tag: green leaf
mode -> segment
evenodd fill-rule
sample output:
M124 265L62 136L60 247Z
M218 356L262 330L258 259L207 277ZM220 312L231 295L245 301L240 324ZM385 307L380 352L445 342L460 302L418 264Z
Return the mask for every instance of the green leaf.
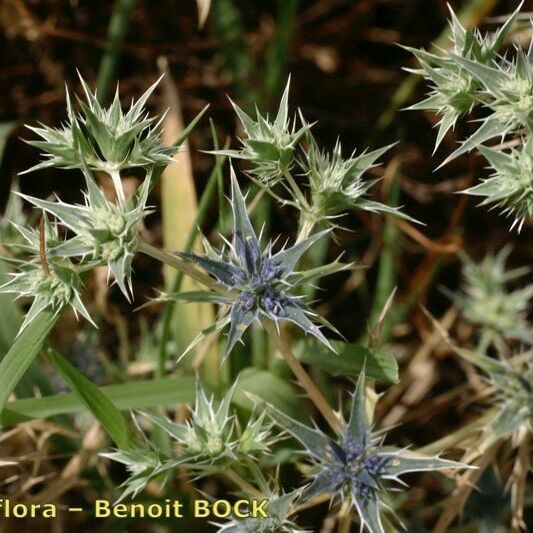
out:
M129 431L127 422L122 414L99 388L95 385L58 353L52 349L48 349L46 352L47 357L61 375L70 388L97 419L115 442L119 448L126 449L130 447L130 440L131 436Z
M269 403L281 411L301 420L303 414L307 412L304 402L293 385L289 383L285 380L269 371L251 368L247 368L239 374L238 384L232 401L238 406L250 411L254 410L255 402L248 396L251 394L256 397Z
M3 293L0 293L0 309L2 309L2 318L0 321L0 359L7 353L13 342L20 328L20 318L18 309L11 295ZM0 285L7 281L7 273L3 263L0 261Z
M22 332L17 338L6 355L0 363L0 411L3 409L9 397L30 365L36 357L45 341L59 318L60 314L49 309L40 312Z
M297 343L295 351L298 359L303 363L318 367L335 376L357 376L362 369L366 360L366 378L395 383L399 382L397 362L393 357L380 351L371 350L359 344L335 341L331 343L337 354L333 353L320 343L310 337Z
M134 381L127 383L110 385L101 388L101 392L114 404L117 409L124 411L157 407L168 407L193 402L195 398L195 380L191 377L170 378ZM76 394L70 393L39 398L24 399L10 402L0 415L0 426L10 426L33 419L46 418L62 414L71 414L86 411L87 407Z

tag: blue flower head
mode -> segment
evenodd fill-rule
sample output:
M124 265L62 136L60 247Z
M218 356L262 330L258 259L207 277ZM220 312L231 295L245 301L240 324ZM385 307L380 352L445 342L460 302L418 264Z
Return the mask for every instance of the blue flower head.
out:
M302 278L301 273L295 272L297 263L310 246L319 240L326 232L317 233L293 246L273 254L271 242L262 250L260 241L251 223L247 212L245 200L232 169L231 187L232 191L231 202L233 214L233 238L228 251L215 258L200 256L190 253L178 253L181 257L198 265L214 277L221 284L228 289L231 296L221 296L218 302L230 306L230 311L222 325L230 324L226 354L228 355L250 325L254 322L266 318L275 322L286 321L293 323L331 348L329 342L311 318L314 314L301 298L293 294L294 287ZM186 294L176 295L177 299L187 300Z

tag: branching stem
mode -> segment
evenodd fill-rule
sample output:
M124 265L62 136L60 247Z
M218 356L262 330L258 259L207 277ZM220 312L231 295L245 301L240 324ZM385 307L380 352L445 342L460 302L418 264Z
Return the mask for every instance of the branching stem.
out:
M286 338L278 330L273 322L269 320L264 320L264 326L267 332L273 339L275 343L302 387L306 392L309 398L315 405L329 425L337 432L343 431L344 424L335 413L321 392L307 373L299 361L294 355L290 346Z

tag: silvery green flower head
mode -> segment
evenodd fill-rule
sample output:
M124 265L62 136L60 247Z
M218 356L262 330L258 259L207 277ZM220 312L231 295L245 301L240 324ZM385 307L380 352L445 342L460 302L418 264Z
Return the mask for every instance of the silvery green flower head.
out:
M437 148L448 131L453 128L460 117L471 112L473 108L481 103L478 93L482 86L478 77L464 65L468 63L478 65L480 69L493 64L514 22L522 4L520 5L497 32L482 35L477 29L465 29L450 6L451 19L450 24L450 47L445 50L437 48L436 53L409 47L404 47L413 54L420 64L421 69L405 69L411 72L424 76L431 84L428 98L410 107L411 110L430 110L441 116L438 126L439 129L435 146Z
M152 211L146 208L150 184L150 178L144 180L134 196L121 204L117 204L107 199L87 168L84 172L87 190L84 194L84 204L78 205L67 204L60 201L53 202L23 195L26 200L56 217L66 227L74 233L74 237L63 243L50 247L50 254L59 257L78 257L85 266L106 265L128 301L132 292L132 261L138 245L141 221Z
M305 533L309 530L304 530L299 527L292 521L289 518L290 509L298 495L295 491L290 493L281 495L270 495L266 507L267 518L261 517L238 518L236 517L225 523L213 523L218 528L216 533Z
M506 263L512 248L506 246L498 254L487 254L481 262L477 263L467 256L463 254L463 293L451 295L458 302L462 309L464 316L473 323L486 328L498 336L506 338L514 338L526 342L532 343L532 336L527 320L527 315L531 299L533 295L533 285L527 285L522 288L511 291L507 288L508 282L519 279L531 271L529 267L506 269Z
M484 430L486 439L490 442L511 437L517 437L524 432L530 433L533 429L533 366L528 362L512 365L505 359L494 359L483 354L467 352L464 356L467 360L475 365L486 374L488 383L493 391L491 400L497 409L497 414Z
M215 153L227 155L234 158L246 160L252 164L251 174L265 185L270 186L279 180L284 171L289 169L292 165L294 153L300 139L310 126L305 124L297 130L295 121L291 122L288 115L288 105L290 78L281 99L278 111L275 120L271 121L268 116L263 117L257 109L255 121L232 101L235 111L243 127L245 136L241 141L242 146L239 151L229 150L222 150Z
M398 478L404 473L465 468L462 464L437 457L430 457L408 452L404 450L383 445L383 438L376 438L372 434L365 407L365 375L364 368L358 379L352 403L350 418L343 434L334 439L316 428L304 425L271 406L268 407L268 413L279 426L303 445L303 453L315 467L315 473L310 484L303 488L300 499L304 502L320 494L330 494L342 501L347 499L357 511L362 526L372 533L384 533L380 514L385 505L382 500L382 495L392 488L391 482L403 482Z
M8 259L3 259L15 267L16 272L8 274L12 278L0 287L1 292L15 294L17 299L22 298L32 298L33 302L25 317L19 332L19 335L39 313L45 310L53 311L54 315L58 315L69 305L77 316L81 315L94 325L89 313L82 302L80 294L83 287L82 281L77 271L77 267L68 259L53 258L47 254L48 248L61 242L57 227L43 213L44 223L44 243L40 244L40 231L22 226L15 226L23 238L23 245L17 245L17 249L25 256L24 258ZM44 258L45 265L41 264Z
M175 466L172 462L161 457L159 453L148 444L145 446L139 446L126 450L118 450L114 452L102 453L101 456L122 464L126 466L129 476L124 483L120 486L122 493L116 502L129 498L135 498L138 494L144 490L150 481Z
M462 192L466 194L485 198L479 205L488 205L495 209L499 209L501 213L512 220L511 230L516 227L519 233L524 223L528 220L533 220L533 139L529 138L519 149L512 149L508 154L482 145L478 148L480 152L488 161L493 172L489 178L483 180L478 184Z
M158 84L159 80L154 83L136 102L132 102L128 110L124 112L119 99L118 88L112 103L107 109L99 103L96 92L92 93L80 74L85 100L78 99L81 113L75 113L67 90L67 121L61 128L53 128L43 125L28 128L39 136L41 140L29 140L30 144L42 150L44 161L25 172L51 167L74 169L88 169L107 172L112 178L120 202L124 199L124 193L120 179L120 171L125 168L138 167L149 167L168 164L178 147L164 148L159 139L163 120L148 116L145 105Z
M331 349L331 345L318 326L310 319L314 314L301 298L291 293L297 284L306 278L306 272L299 273L295 271L297 263L310 246L324 236L326 232L320 232L293 246L273 254L271 243L265 249L261 249L260 241L252 226L247 211L245 200L232 170L231 184L232 190L231 204L233 211L233 241L229 244L229 253L224 252L217 257L204 257L189 253L178 253L179 256L199 266L214 277L222 285L229 290L226 296L213 293L182 293L169 295L165 297L185 301L213 301L230 306L230 312L225 319L216 324L216 328L220 329L229 324L228 340L225 352L227 356L251 324L263 318L271 320L278 324L285 321L295 324L305 332L314 336Z
M152 414L143 415L167 433L173 441L180 445L181 451L175 461L176 465L181 464L197 471L207 468L227 466L233 461L242 460L246 457L264 457L270 453L270 448L277 440L272 434L272 424L265 420L265 415L252 415L243 431L237 431L237 424L235 414L229 411L237 381L219 402L212 396L207 395L199 379L197 379L195 404L190 414L190 419L183 423L176 423Z
M357 157L354 152L347 158L343 158L341 145L338 140L332 152L324 151L320 149L310 131L306 137L308 146L305 152L305 157L299 164L305 171L309 180L311 197L310 208L310 216L318 221L324 219L331 220L350 209L359 209L370 212L392 214L416 222L415 220L401 212L399 208L386 205L368 198L368 191L380 180L376 179L364 180L363 176L376 165L377 159L390 149L392 145L368 152L364 151Z

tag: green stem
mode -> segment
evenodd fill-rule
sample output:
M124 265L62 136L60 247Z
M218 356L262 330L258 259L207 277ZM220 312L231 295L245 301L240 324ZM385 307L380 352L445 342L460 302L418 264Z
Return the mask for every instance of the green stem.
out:
M104 103L107 101L110 91L111 84L117 69L118 60L120 55L120 45L126 36L131 20L133 11L137 0L117 0L114 6L109 25L108 32L108 37L109 43L99 65L97 80L98 96L100 101Z
M162 250L146 242L141 240L138 247L138 251L155 259L162 263L166 264L173 267L214 291L223 294L228 294L227 290L215 281L208 275L198 270L193 266L172 253Z
M120 171L116 170L110 170L108 172L112 180L115 191L117 196L118 204L124 207L125 201L125 195L123 186L121 178Z
M333 410L316 385L307 373L299 361L294 355L290 346L287 340L278 330L272 321L266 319L264 326L267 332L272 338L292 371L307 394L309 398L315 405L324 418L336 432L344 430L344 425Z
M265 495L260 491L258 490L235 471L228 468L221 472L220 473L224 476L231 481L245 493L258 499L265 499Z
M276 22L276 29L275 34L271 42L267 53L264 82L264 86L266 94L267 107L273 98L277 97L287 75L287 61L289 57L290 46L295 24L297 20L297 11L299 0L278 0L278 14Z
M253 476L261 490L265 494L269 494L270 490L267 482L262 471L252 459L247 455L246 455L245 459L248 466Z

